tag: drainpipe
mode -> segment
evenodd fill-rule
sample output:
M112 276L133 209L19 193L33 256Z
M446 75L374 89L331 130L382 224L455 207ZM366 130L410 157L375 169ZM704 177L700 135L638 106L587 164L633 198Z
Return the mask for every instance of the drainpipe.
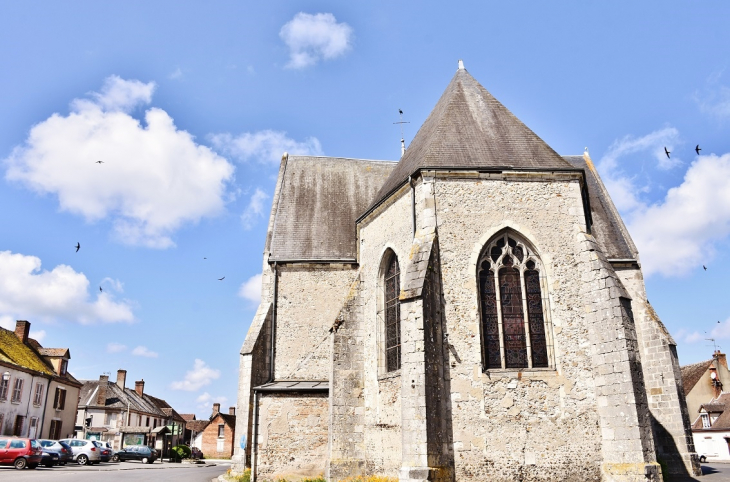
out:
M274 382L274 367L275 345L276 320L277 312L278 281L278 267L277 262L274 262L274 276L272 317L270 347L270 357L269 378L267 383Z
M29 392L29 398L26 409L25 419L28 420L27 426L28 428L28 436L30 436L30 432L29 407L32 399L34 395L33 390L33 382L36 376L32 375L31 376L31 382ZM38 430L38 426L36 424L36 431ZM37 438L39 437L34 437Z
M413 179L409 174L408 181L411 188L412 208L412 228L413 236L415 239L416 229L416 207L415 202L416 204L415 193L415 188L413 184Z
M38 432L40 436L36 438L44 438L43 435L43 429L45 420L45 416L48 403L48 395L50 391L52 380L53 379L50 379L46 389L46 399L43 405L43 408L40 428ZM49 435L48 439L49 437L50 439L50 433Z
M252 447L251 470L251 481L256 482L257 478L256 466L257 460L257 448L258 426L258 400L259 394L254 388L254 403L253 414Z

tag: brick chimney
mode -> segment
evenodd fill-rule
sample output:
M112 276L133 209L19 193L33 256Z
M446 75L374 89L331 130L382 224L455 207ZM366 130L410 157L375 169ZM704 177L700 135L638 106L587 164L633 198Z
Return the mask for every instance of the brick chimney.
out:
M121 389L125 389L126 375L127 371L120 368L117 372L117 378L116 383Z
M141 397L143 395L145 383L143 379L139 381L135 381L135 390L137 394Z
M220 411L220 403L214 403L213 406L213 415L215 415L219 413Z
M24 344L26 344L28 340L29 332L31 324L30 322L23 320L17 320L16 323L15 333L19 340Z
M229 407L229 415L235 416L235 414L236 408L234 407Z
M725 367L725 369L728 369L727 358L726 360L726 355L718 350L718 351L715 352L715 356L718 361L718 364Z
M96 405L105 406L106 403L107 393L109 375L101 375L99 379L98 391L97 394Z

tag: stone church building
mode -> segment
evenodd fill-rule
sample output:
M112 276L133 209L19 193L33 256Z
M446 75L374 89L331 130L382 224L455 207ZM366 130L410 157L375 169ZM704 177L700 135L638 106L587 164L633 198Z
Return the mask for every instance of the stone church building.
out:
M647 301L638 252L588 155L560 156L469 75L460 62L457 72L399 162L283 155L264 247L262 300L241 350L235 470L251 467L256 481L323 474L332 482L356 475L382 475L405 481L659 481L663 475L695 475L699 469L685 407L675 343Z

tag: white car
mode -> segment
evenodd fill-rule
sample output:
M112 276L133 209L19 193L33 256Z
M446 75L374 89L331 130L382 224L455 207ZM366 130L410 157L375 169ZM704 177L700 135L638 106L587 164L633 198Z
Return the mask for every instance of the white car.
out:
M101 461L101 450L91 440L77 439L62 439L61 441L65 442L72 448L73 458L79 465L88 465L99 464Z

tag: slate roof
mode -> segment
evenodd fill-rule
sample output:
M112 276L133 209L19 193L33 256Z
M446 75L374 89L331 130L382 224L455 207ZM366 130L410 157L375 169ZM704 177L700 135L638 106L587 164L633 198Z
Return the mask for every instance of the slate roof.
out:
M14 332L0 327L0 361L15 365L48 375L56 375L51 365L44 360L40 354L30 346L23 344Z
M393 172L377 194L373 206L384 199L405 182L410 175L420 168L486 168L558 170L572 170L573 166L568 163L495 98L464 69L459 68L427 119L421 127Z
M700 380L711 365L714 359L711 359L706 361L684 366L680 368L684 390L684 394L686 397L689 393Z
M37 349L41 355L51 357L66 357L70 358L70 353L68 348L43 348L41 347Z
M164 418L166 415L160 408L147 397L140 397L135 390L128 388L122 389L114 382L108 380L107 385L106 401L104 407L126 410L129 404L130 409L134 411L147 413ZM83 385L80 392L80 397L79 406L91 406L98 407L97 402L97 397L100 380L82 380Z
M576 168L584 169L586 177L592 220L592 232L608 259L638 259L638 251L631 238L620 215L614 205L595 167L588 156L563 156L563 159Z
M146 393L143 393L143 397L149 400L156 406L168 417L172 417L173 420L184 423L187 421L179 414L164 400L150 395Z
M346 260L354 262L357 252L356 220L374 200L376 194L395 166L395 162L307 156L289 156L287 161L281 167L284 171L280 188L281 200L274 200L275 209L270 261L313 260Z

